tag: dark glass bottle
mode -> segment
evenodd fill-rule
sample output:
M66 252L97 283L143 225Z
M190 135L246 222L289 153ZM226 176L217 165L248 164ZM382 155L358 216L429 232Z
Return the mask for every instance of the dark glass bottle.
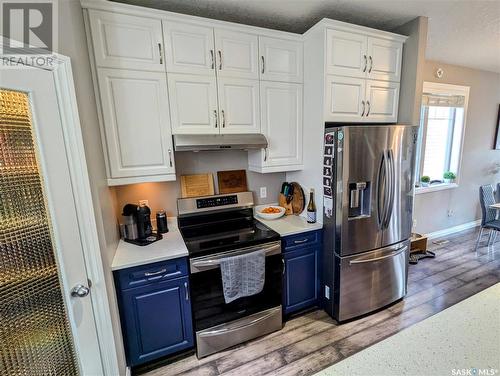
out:
M309 203L307 209L307 222L310 223L316 223L316 206L314 200L314 189L311 188L310 192L310 196Z

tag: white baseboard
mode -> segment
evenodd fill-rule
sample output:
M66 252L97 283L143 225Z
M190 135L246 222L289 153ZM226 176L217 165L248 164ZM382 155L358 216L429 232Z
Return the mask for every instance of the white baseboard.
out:
M131 367L127 366L126 369L126 371L125 376L130 376L132 375L131 371Z
M459 225L448 228L430 233L427 234L427 237L430 239L446 236L455 233L469 229L473 228L480 225L481 221L480 219L473 221Z

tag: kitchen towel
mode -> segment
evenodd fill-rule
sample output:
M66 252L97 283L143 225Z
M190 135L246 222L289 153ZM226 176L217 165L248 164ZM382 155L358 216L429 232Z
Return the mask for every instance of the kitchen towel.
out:
M257 294L262 291L265 281L265 250L258 250L258 251L220 259L220 266L222 278L224 298L227 304L239 298Z

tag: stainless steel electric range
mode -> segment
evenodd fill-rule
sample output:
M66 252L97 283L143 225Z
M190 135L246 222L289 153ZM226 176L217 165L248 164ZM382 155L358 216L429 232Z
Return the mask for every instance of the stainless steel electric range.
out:
M282 312L281 308L283 263L279 234L254 219L253 214L254 201L252 192L243 192L233 194L194 198L178 199L179 227L189 252L191 299L196 336L197 356L200 358L237 344L282 328ZM258 294L237 299L229 303L225 303L219 264L222 258L253 252L260 249L265 250L265 282L263 290Z

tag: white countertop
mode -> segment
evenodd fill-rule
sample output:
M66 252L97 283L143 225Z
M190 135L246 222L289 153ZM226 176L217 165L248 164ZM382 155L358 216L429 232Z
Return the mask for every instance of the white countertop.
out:
M272 220L266 220L261 218L255 213L255 218L268 227L280 234L281 237L286 236L298 234L310 231L318 230L322 229L323 225L324 224L318 223L311 224L307 223L306 218L300 216L294 215L286 215L278 219Z
M164 234L162 239L146 246L139 246L120 240L112 264L112 270L116 270L172 259L188 256L188 251L177 225L177 217L168 217L168 224L169 232Z

